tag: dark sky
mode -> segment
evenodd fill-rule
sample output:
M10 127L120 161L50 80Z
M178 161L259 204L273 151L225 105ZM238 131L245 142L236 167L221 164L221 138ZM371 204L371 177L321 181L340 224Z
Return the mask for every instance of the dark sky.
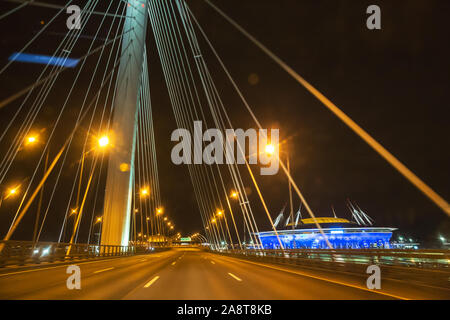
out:
M450 199L448 166L450 159L448 128L449 124L450 46L448 40L450 31L446 21L450 11L450 2L441 0L402 1L302 0L215 0L218 6L285 61L358 123L445 199ZM397 227L401 234L432 243L439 233L450 236L449 218L388 164L303 88L201 0L193 0L188 2L264 127L279 127L282 139L287 139L294 179L303 192L317 216L331 216L331 205L335 206L338 216L350 218L344 202L348 198L355 200L369 216L375 219L377 225ZM183 235L201 230L201 222L187 168L173 165L170 160L171 143L170 136L176 125L150 28L148 39L150 78L161 189L166 209ZM47 9L27 8L1 22L1 66L10 54L17 50L41 28L40 20L47 21L56 11ZM235 127L255 127L205 43L200 41L203 53ZM257 177L273 218L288 200L287 181L281 172L273 177ZM5 98L32 82L41 67L22 65L0 76L0 98ZM382 30L371 31L366 28L366 7L371 4L380 5L382 12ZM245 177L245 184L252 189L250 199L260 230L268 229L269 224L250 181ZM39 44L30 48L29 52L48 54L60 39L54 35L45 35ZM0 111L0 128L4 128L13 111L14 103ZM24 178L32 165L23 158L18 170ZM56 32L65 28L63 19L51 31ZM251 84L248 77L253 74L258 76L258 84ZM46 119L41 120L43 125L53 117L50 107ZM0 211L13 210L13 204L6 204ZM2 234L9 219L2 217ZM81 45L75 54L81 56L84 52ZM294 208L298 208L299 200L294 198ZM96 31L91 29L85 35L92 35ZM2 10L13 6L1 5ZM56 96L49 101L58 101Z

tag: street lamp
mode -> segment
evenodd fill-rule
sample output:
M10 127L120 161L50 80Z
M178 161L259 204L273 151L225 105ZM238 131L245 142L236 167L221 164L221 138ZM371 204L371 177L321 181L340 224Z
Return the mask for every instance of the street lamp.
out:
M99 137L98 144L100 148L106 148L109 144L110 140L109 142L109 137L105 135L100 138Z
M33 143L37 142L37 137L32 135L33 136L28 136L26 139L25 145L26 143L26 145L35 144Z
M163 208L157 208L157 214L159 215L163 213Z
M270 156L272 156L274 154L275 150L275 148L273 144L267 144L265 147L265 152Z
M238 199L238 192L234 191L233 190L230 196L231 198Z
M103 222L102 221L102 217L97 217L96 222L97 223Z
M140 193L142 198L143 197L144 197L148 195L149 193L149 192L148 188L144 188L142 189L141 189Z
M4 199L8 199L8 198L13 196L17 194L18 192L18 188L20 187L13 187L15 188L10 188L6 193L1 195L0 198L0 207Z
M11 188L13 189L9 189L8 194L8 196L12 196L16 194L18 190L16 189L18 188Z

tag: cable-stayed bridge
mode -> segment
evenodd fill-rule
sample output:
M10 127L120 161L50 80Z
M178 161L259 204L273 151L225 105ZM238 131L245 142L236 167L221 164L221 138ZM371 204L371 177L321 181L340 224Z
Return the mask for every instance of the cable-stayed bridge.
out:
M202 26L185 0L85 1L74 28L67 28L53 44L51 53L47 57L30 54L50 32L52 25L66 19L73 1L58 5L49 3L11 0L9 9L0 15L0 23L34 7L45 8L53 13L52 19L43 22L40 30L25 41L23 47L12 50L9 61L0 70L0 77L7 78L19 63L43 64L31 83L28 77L20 90L9 92L0 102L0 112L8 110L8 120L0 135L0 142L5 150L0 160L0 183L2 190L0 205L8 208L8 223L0 242L0 298L88 299L247 299L318 299L331 298L366 299L403 299L448 297L449 252L445 250L414 250L398 251L382 248L337 248L290 173L290 164L280 154L281 145L262 128L261 121L248 102L207 34L207 26ZM323 243L322 249L289 248L279 231L258 184L258 173L250 156L244 156L242 165L235 162L221 164L211 162L217 155L206 157L202 151L213 138L209 128L224 132L235 127L204 53L207 49L213 54L259 132L263 144L248 147L278 163L289 184L290 202L288 219L294 229L299 220L292 211L293 194L300 202ZM191 235L195 245L187 247L181 240L174 218L163 204L171 197L161 193L158 165L158 146L155 136L152 98L150 52L155 52L159 59L177 127L192 133L192 140L200 138L200 144L182 142L181 147L194 151L194 161L183 160L187 167L203 228L202 232ZM205 7L239 31L310 93L440 209L445 215L450 215L449 203L409 169L338 107L263 44L209 0L204 0ZM382 289L368 289L366 267L380 264L383 273L389 274ZM66 267L79 264L83 274L81 291L68 289ZM269 250L262 243L259 225L264 218L274 234L276 249ZM245 142L233 137L224 141L224 150L232 146L233 153L246 155ZM249 199L245 182L249 179L265 212L257 213ZM23 157L31 149L39 155L24 170ZM196 149L200 149L200 159L196 159ZM363 213L358 219L371 219ZM184 290L175 288L182 283Z

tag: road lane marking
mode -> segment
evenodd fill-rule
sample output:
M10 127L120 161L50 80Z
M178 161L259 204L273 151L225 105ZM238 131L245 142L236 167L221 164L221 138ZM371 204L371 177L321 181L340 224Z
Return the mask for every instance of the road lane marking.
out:
M103 259L96 261L85 262L81 262L77 263L76 261L71 262L68 262L62 265L51 267L47 267L34 269L26 270L15 272L0 274L0 277L5 276L19 274L32 272L49 270L52 269L68 267L69 265L74 264L79 265L96 263L103 262L111 261L120 259L124 259L121 257L119 258L107 259Z
M231 273L227 273L236 280L240 282L243 280Z
M213 261L209 261L213 264L215 264L215 262Z
M377 294L383 295L402 300L411 300L408 298L399 296L379 291L372 290L367 288L351 284L338 281L320 277L311 275L298 271L291 270L279 267L277 267L260 263L258 263L246 260L236 259L241 262L252 264L284 272L294 274L311 278L328 282L336 284L354 288L370 292Z
M147 261L147 259L143 259L140 261Z
M96 263L113 261L115 260L127 258L134 258L137 256L132 256L128 257L122 257L114 258L100 259L96 261L80 262L73 261L71 262L65 262L64 264L56 266L50 267L39 268L14 272L0 274L0 277L25 273L41 271L49 270L59 268L63 268L68 266L72 264L80 265ZM151 255L148 257L161 257L161 255Z
M176 261L175 261L171 264L174 265L176 264Z
M146 284L145 284L144 288L148 288L150 286L156 281L159 279L159 276L155 276L155 277Z
M114 267L110 267L112 268L108 268L100 270L93 272L94 273L99 273L107 271L114 269Z

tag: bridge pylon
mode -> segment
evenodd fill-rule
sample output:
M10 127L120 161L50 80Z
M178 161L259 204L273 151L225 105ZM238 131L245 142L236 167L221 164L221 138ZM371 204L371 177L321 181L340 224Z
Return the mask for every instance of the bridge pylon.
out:
M120 63L118 73L116 95L114 103L114 114L109 134L110 138L109 160L104 202L104 209L102 222L101 245L120 245L127 246L129 242L131 208L133 197L133 189L135 168L134 164L136 147L138 99L144 55L148 13L146 1L134 1L127 6L125 22L124 21Z

